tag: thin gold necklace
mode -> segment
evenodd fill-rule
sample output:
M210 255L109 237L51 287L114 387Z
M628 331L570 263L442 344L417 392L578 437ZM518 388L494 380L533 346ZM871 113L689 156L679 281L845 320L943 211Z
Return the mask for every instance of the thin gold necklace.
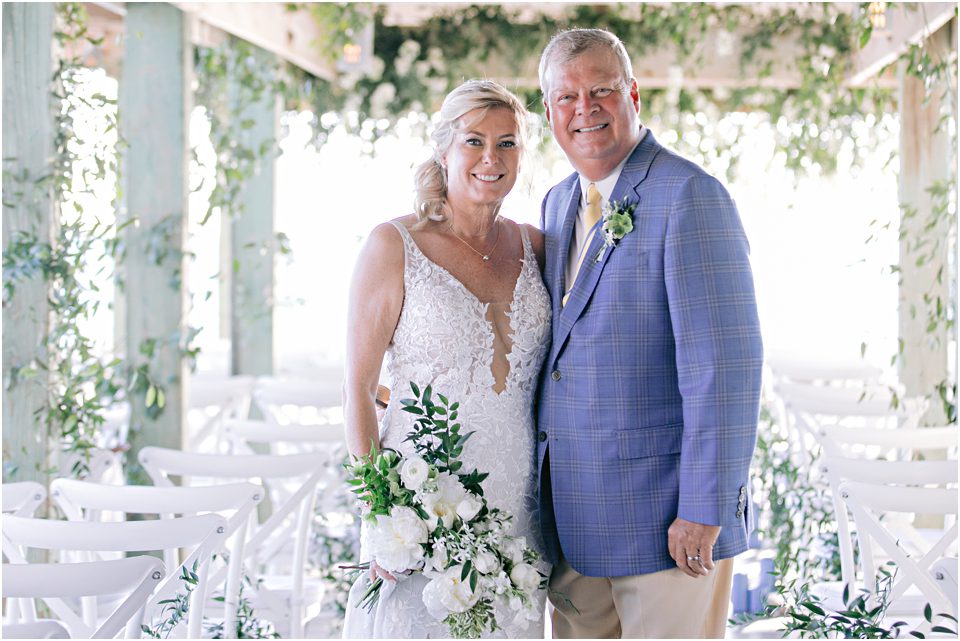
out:
M497 226L497 233L495 241L489 251L485 254L476 249L466 240L456 233L451 222L449 227L452 234L481 258L484 262L489 262L491 256L495 250L499 242L500 236L500 232L499 217L495 223Z

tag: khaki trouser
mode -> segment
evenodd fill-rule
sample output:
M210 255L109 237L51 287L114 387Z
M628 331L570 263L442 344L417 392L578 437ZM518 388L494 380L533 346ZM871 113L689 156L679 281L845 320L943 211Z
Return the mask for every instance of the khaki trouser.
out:
M579 574L564 560L554 568L550 584L552 589L550 597L554 638L572 639L601 638L724 638L732 585L733 559L716 561L714 569L708 576L693 578L674 568L650 574L620 577L587 577ZM573 610L562 598L567 598L580 613Z

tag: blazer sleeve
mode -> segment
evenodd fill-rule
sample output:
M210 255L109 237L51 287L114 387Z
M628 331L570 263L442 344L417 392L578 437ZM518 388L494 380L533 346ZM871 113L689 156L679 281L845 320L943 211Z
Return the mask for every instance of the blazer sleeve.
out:
M678 517L694 522L722 526L743 522L745 488L757 432L762 361L762 345L748 245L735 204L724 187L717 180L705 174L693 174L680 188L667 224L664 249L664 275L675 346L679 386L683 407L683 428L680 464Z

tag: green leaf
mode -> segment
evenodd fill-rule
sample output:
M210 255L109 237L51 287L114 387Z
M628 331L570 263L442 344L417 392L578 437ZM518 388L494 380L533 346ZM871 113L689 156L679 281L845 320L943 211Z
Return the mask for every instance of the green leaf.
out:
M933 614L931 604L927 603L924 608L923 613L924 618L928 622L932 622Z
M146 393L145 402L145 406L149 408L155 405L157 398L157 388L151 384L148 388Z

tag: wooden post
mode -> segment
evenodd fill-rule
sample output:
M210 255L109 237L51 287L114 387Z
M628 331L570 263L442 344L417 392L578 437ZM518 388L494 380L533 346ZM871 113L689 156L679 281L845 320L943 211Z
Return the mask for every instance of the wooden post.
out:
M149 444L181 449L183 442L182 425L185 419L184 383L187 372L179 347L185 327L186 283L184 252L186 233L188 150L189 82L192 57L183 12L166 3L128 3L126 18L126 51L120 88L122 134L128 144L122 175L125 183L126 215L139 221L128 229L127 255L124 265L127 358L133 363L149 363L151 376L165 391L165 405L160 415L150 419L143 395L132 399L131 424L135 450ZM142 354L154 343L153 357Z
M239 196L241 207L231 218L231 254L232 258L231 327L232 373L247 375L272 375L274 370L273 349L275 156L273 149L279 121L279 98L268 89L259 101L242 110L237 121L230 124L241 146L253 150L257 157L253 176L243 185ZM267 70L274 64L273 55L254 47L259 69ZM231 100L236 101L241 92L235 77L231 77ZM257 150L266 142L272 147L261 157Z
M51 80L54 67L53 50L55 7L53 3L4 3L2 7L3 95L2 133L3 171L3 235L5 253L20 232L30 233L41 243L50 243L58 218L58 209L51 180L42 180L50 175L54 153L55 117ZM47 284L42 274L19 282L12 298L3 304L3 382L2 403L3 481L37 480L45 483L49 435L44 421L34 414L45 405L48 384L42 368L34 378L22 378L16 375L17 369L45 359L42 346L49 331L49 312Z
M936 386L948 378L949 336L945 322L932 322L930 315L939 305L946 309L949 305L950 268L948 258L951 221L945 211L938 215L939 208L947 208L949 195L937 197L930 190L938 185L946 185L952 178L953 152L947 126L941 123L943 86L933 86L928 95L921 80L906 73L905 63L901 62L898 70L901 115L899 197L902 212L900 230L899 332L902 348L899 364L899 376L908 396L928 396L932 402L923 422L928 425L945 423L946 419ZM935 55L947 56L949 29L942 29L925 43Z

